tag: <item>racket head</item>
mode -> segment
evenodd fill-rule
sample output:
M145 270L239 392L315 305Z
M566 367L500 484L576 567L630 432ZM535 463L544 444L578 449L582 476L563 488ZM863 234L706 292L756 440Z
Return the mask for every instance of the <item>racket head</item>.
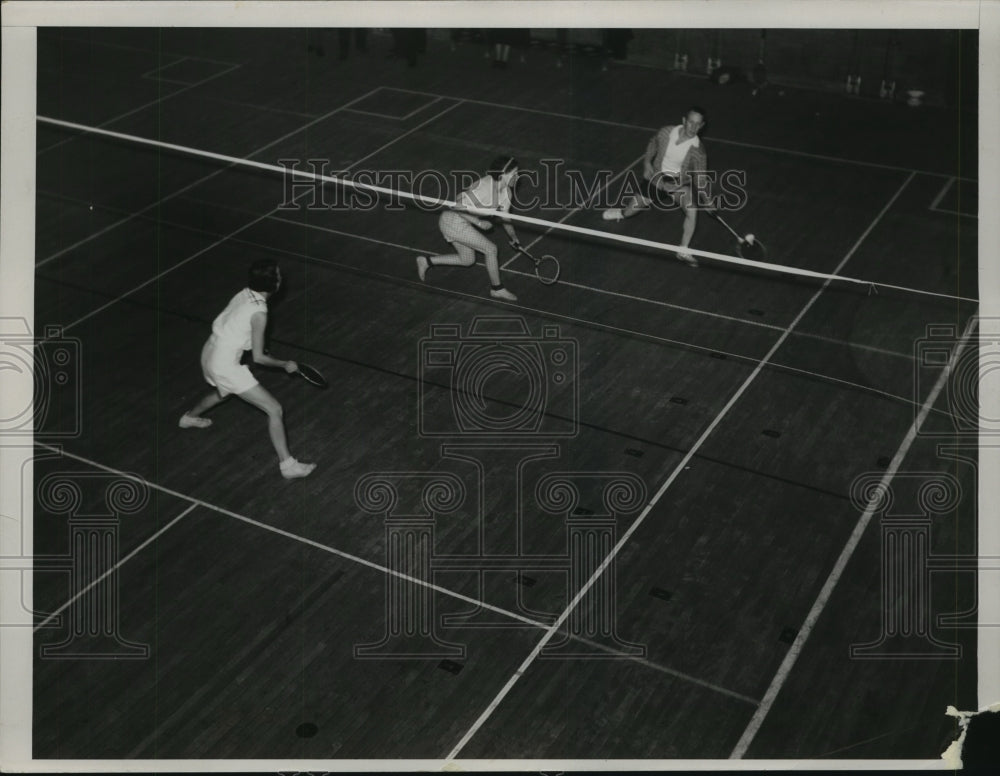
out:
M555 284L558 280L560 275L561 269L559 262L554 256L546 254L540 258L535 260L535 272L536 276L541 283L547 285Z
M315 386L322 388L328 387L328 383L321 373L313 367L307 364L298 363L298 374L308 382Z
M743 258L753 261L761 261L765 259L767 254L765 246L759 239L755 238L752 242L744 241L740 243L740 253Z

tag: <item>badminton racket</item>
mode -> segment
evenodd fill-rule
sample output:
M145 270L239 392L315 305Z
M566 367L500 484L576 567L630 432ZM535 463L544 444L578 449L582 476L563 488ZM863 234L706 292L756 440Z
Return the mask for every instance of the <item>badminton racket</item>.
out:
M510 245L516 251L523 254L533 261L535 274L539 281L547 286L556 283L559 277L561 269L559 262L555 257L549 254L542 255L539 259L533 255L519 243L511 241Z

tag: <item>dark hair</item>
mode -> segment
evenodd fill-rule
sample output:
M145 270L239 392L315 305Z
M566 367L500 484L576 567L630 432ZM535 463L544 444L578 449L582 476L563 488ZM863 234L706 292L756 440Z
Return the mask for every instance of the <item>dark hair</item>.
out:
M703 122L707 122L707 114L705 110L701 107L697 105L691 105L686 112L685 116L692 112L698 113L702 118Z
M518 167L517 160L511 156L499 156L493 160L488 171L489 175L498 180L504 174L513 169Z
M251 290L261 293L274 293L278 288L279 282L277 261L270 259L260 259L253 262L249 269L248 276L248 286Z

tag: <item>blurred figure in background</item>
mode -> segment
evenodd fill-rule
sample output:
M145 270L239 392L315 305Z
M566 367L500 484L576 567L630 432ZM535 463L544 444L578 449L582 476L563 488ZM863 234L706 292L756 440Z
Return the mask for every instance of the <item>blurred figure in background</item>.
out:
M487 41L492 58L491 67L503 69L507 67L512 45L520 50L520 62L525 62L524 51L530 39L530 31L526 29L490 28L487 32Z

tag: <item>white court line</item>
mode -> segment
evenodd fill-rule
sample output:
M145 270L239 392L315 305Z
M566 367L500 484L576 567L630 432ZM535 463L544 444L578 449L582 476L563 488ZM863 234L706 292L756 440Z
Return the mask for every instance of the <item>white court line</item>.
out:
M350 109L350 112L398 121L403 121L407 120L430 107L445 98L438 96L432 100L421 105L402 116L381 113L377 112L358 109Z
M560 279L556 284L591 292L727 321L779 332L785 329L781 326L691 307ZM433 251L382 240L359 234L277 216L270 216L268 220L369 242L425 255L433 254ZM913 361L913 353L905 353L807 332L794 332L794 336L852 348L881 355ZM534 274L508 268L509 260L500 270L534 279ZM188 198L192 203L214 205L218 204L196 198ZM288 253L315 260L315 257L289 251ZM903 398L890 394L883 394L891 398ZM249 212L230 207L238 212ZM685 344L670 340L664 340L678 344ZM274 246L266 246L270 249L279 249ZM631 330L619 329L625 333Z
M276 207L214 241L208 245L162 271L135 287L93 310L75 321L63 327L62 332L66 333L81 323L136 292L156 282L168 274L174 271L281 210L284 202ZM455 103L439 113L401 134L372 152L357 160L339 172L342 174L414 132L431 123L455 108L462 103ZM315 193L315 189L307 188L292 199L292 203L309 193Z
M608 188L630 171L634 167L644 158L645 152L639 156L624 169L607 182L607 187L603 184L597 187L593 193L584 204L576 207L569 211L555 223L560 224L564 222L577 213L585 209L588 209L604 188ZM549 227L528 244L524 248L528 251L544 237L551 233L554 227ZM502 265L500 269L504 269L515 260L520 257L521 253L515 253L515 255Z
M166 68L187 60L187 56L182 56L164 65L161 65L157 67L140 74L140 77L144 79L159 80L154 74Z
M931 210L935 210L940 202L957 179L952 175L944 184L928 208Z
M743 355L603 323L574 317L518 304L517 309L629 336L634 336L669 345L684 347L708 353L717 353L743 362L750 358ZM776 331L784 331L784 327L700 310L642 297L625 294L560 280L558 284L699 314ZM428 254L430 251L354 233L271 215L268 220L360 240L417 254ZM890 399L915 405L915 401L867 386L861 385L827 375L772 362L772 366L809 377L813 377L878 394ZM351 265L320 258L281 246L267 245L255 240L233 238L234 242L268 250L333 267L354 270L359 269ZM838 339L804 332L794 332L794 336L816 339L838 345L855 347L886 355L913 360L913 355L861 345ZM161 219L158 223L216 237L216 233ZM487 301L482 297L435 286L435 290L482 301ZM361 269L366 275L396 281L396 277ZM507 268L509 273L534 279L534 274ZM41 191L40 194L79 202L83 201ZM187 198L191 203L211 205L216 204L195 198ZM251 212L230 208L243 213ZM477 262L477 266L486 266L481 262Z
M838 157L719 138L713 135L709 142L743 147L843 164L854 165L900 172L908 172L935 177L948 177L948 174ZM470 98L460 98L429 92L389 86L385 89L427 96L436 96L451 99L463 99L467 103L531 113L553 117L569 119L609 126L652 132L656 131L661 127L649 127L645 126L543 110ZM976 179L959 176L959 180L975 182Z
M518 304L511 306L517 309L607 331L707 353L718 353L742 362L752 360L747 356L599 322L575 317ZM832 376L772 361L770 366L795 374L818 379L880 396L905 404L920 406L913 399ZM737 318L616 292L560 280L559 284L654 304L778 331L784 331L783 327L750 320ZM418 254L427 254L429 251L340 230L272 216L268 220L316 230L395 248ZM268 250L333 267L356 271L356 267L298 252L283 246L266 245L256 240L229 238L237 243ZM803 337L838 345L857 348L913 361L914 356L805 332L793 332L793 336ZM435 290L479 301L486 301L483 297L435 286ZM161 223L204 234L216 234L180 224L161 221ZM361 269L367 275L397 282L397 277ZM534 279L534 274L506 268L505 272ZM933 410L945 417L951 417L946 411ZM203 200L189 199L197 204Z
M784 327L776 325L686 306L650 298L569 281L560 278L556 284L600 294L699 315L774 331L784 331ZM396 248L419 254L429 254L434 253L427 250L385 241L358 234L275 216L271 216L269 220L339 235ZM912 353L905 353L807 332L794 332L795 336L811 339L883 355L912 361L914 357ZM535 274L507 268L508 262L501 269L509 273L534 279ZM884 394L893 398L900 398L890 394ZM483 262L477 262L481 267Z
M401 120L407 120L445 98L437 96L432 100L412 110L401 118Z
M744 756L772 707L778 694L791 672L810 634L826 605L862 537L880 501L879 493L884 492L901 465L935 401L942 390L977 320L976 316L972 316L948 363L943 370L889 465L867 507L861 516L816 599L796 637L766 692L764 698L731 754L729 759L740 759Z
M976 214L962 212L949 209L937 208L928 208L933 212L950 215L963 217L978 220L979 216Z
M577 593L566 608L544 635L490 703L447 756L446 760L453 761L467 744L489 719L520 678L524 676L546 645L588 592L605 572L622 549L711 434L762 371L764 367L781 346L801 319L805 316L832 280L827 279L803 307L782 335L776 341L699 437L658 490L637 518L616 543L599 567ZM917 174L912 172L850 249L831 274L837 275Z
M113 117L96 126L100 128L106 127L143 110L149 108L224 75L239 67L239 64L232 64L228 67L194 83L188 83L182 88L139 106L124 113ZM59 141L37 151L36 158L43 155L56 148L69 142L74 138L70 137Z
M392 120L399 121L403 121L402 117L370 111L353 108L347 110L347 112L370 116Z
M904 291L908 293L960 301L979 301L957 295L900 286L841 275L832 275L802 268L760 261L688 247L687 252L699 256L734 264L824 280L833 280L867 286L871 290L886 288ZM288 167L255 161L220 153L89 126L45 116L36 116L39 122L61 126L68 128L213 160L288 175ZM371 193L389 194L436 208L442 206L461 211L491 217L498 216L496 211L430 197L408 191L390 189L383 186L356 181L342 175L328 175L296 169L292 171L296 177L345 186ZM532 224L545 228L556 228L577 234L582 234L614 242L647 247L662 251L666 248L675 251L679 246L652 240L563 223L557 223L521 214L507 212L502 215L504 220Z
M142 550L156 540L199 505L192 502L185 510L167 524L144 541L123 558L72 597L64 604L54 611L44 620L32 629L34 633L45 627L62 612L106 578L114 573L129 560L134 557Z
M752 357L657 335L514 303L501 303L506 306L545 317L554 318L616 334L621 334L710 354L724 355L740 362L753 361ZM817 379L874 394L911 406L920 406L913 399L897 395L873 387L855 383L828 375L772 361L770 366L804 377ZM350 271L359 271L368 276L398 282L398 277L362 269L346 264L298 252L283 246L266 245L256 240L245 240L236 237L233 242L267 250L332 267L340 268ZM330 228L316 226L318 230L421 254L429 251ZM481 302L499 303L477 295L432 285L433 290ZM813 338L833 344L850 346L854 343L795 331L792 335ZM782 327L736 318L732 321L784 331ZM301 226L301 222L271 216L270 220ZM534 279L534 274L507 268L509 273ZM894 355L913 360L911 355L885 351L885 355ZM429 286L405 280L416 288L425 289ZM950 414L942 410L933 410L943 416L950 418ZM563 285L574 286L571 282L559 281ZM486 267L483 262L477 262L478 266ZM661 303L674 308L678 306Z
M944 184L930 205L928 209L933 212L964 217L978 220L978 214L963 212L945 208L938 207L939 204L954 183L958 179L953 176Z
M151 80L155 80L159 82L188 86L191 85L191 81L184 81L177 79L167 78L159 77L161 78L149 79Z
M44 626L80 596L152 542L198 506L337 556L345 560L355 562L366 567L461 601L493 612L542 630L546 628L545 624L519 614L454 591L431 582L407 575L329 546L171 489L140 477L96 462L58 447L35 441L37 446L109 473L139 482L145 486L190 503L189 507L170 523L148 539L107 572L37 626L35 631ZM759 702L753 698L645 659L621 654L622 658L637 662L648 668L664 673L724 695L755 705ZM570 634L573 639L613 654L620 654L612 647Z
M140 483L147 487L190 503L192 508L198 506L254 526L334 555L343 559L426 588L450 597L503 615L540 629L546 628L544 624L518 614L476 599L435 584L389 568L352 554L262 522L209 502L188 495L127 472L121 471L60 448L36 441L36 445L50 451L96 468Z
M211 179L230 168L223 167L207 175L176 191L170 193L122 219L111 224L68 246L57 251L36 263L35 270L39 268L92 240L133 219L151 210L158 208L163 203ZM351 105L368 97L383 88L377 87L363 95L316 118L302 126L251 152L247 158L251 158L318 123L346 109Z

